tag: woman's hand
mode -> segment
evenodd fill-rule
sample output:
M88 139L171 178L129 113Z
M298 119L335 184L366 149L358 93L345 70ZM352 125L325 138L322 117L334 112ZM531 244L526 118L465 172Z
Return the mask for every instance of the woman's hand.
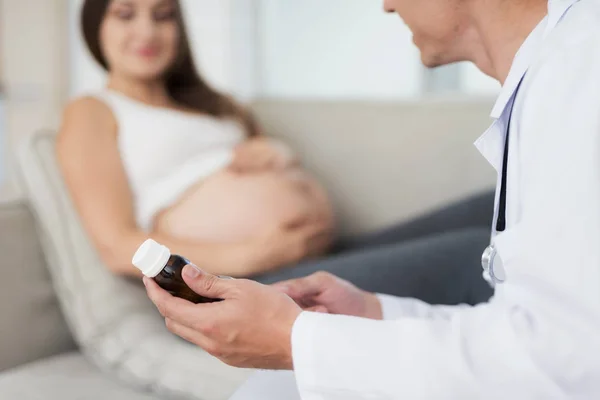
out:
M297 165L297 161L292 152L287 146L280 142L266 137L259 137L250 139L242 143L235 148L234 158L229 168L235 172L244 173L271 170L282 170Z
M330 244L332 239L331 225L327 222L306 218L298 218L282 224L271 227L260 234L248 244L248 250L252 261L251 270L245 271L240 275L250 276L274 270L300 261L304 259L323 254Z

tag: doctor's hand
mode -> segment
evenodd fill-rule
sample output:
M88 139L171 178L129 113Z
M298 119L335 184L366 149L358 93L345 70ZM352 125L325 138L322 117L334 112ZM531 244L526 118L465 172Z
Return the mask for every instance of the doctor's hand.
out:
M187 285L199 295L222 300L214 303L196 304L172 296L161 288L151 279L143 278L149 296L165 319L168 330L184 339L197 345L225 363L236 367L270 369L292 369L291 336L292 326L302 310L287 296L271 287L248 280L224 279L202 272L188 265L184 269L182 275Z
M376 295L362 290L350 283L326 272L318 272L307 277L277 283L272 286L291 297L303 310L355 316L379 320L382 319L382 306Z

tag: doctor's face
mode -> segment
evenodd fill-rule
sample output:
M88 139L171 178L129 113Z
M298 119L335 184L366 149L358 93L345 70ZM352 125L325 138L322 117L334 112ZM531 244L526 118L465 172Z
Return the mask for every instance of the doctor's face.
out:
M404 21L413 33L413 41L420 51L423 64L430 68L459 61L463 61L463 51L460 46L462 39L466 34L468 20L466 10L465 0L384 0L384 8L386 12L397 13Z

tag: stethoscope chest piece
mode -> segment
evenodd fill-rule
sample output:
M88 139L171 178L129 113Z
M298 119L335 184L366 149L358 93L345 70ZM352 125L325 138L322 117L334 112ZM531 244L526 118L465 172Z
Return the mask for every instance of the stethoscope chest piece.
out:
M504 268L500 257L494 245L489 245L485 250L482 255L482 260L481 258L482 266L484 271L484 275L489 282L493 284L496 284L504 282L506 278Z

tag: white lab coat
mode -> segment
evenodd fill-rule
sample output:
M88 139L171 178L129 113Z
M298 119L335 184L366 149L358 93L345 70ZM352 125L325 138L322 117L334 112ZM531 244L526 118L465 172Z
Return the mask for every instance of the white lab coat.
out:
M474 307L450 307L430 306L414 300L382 296L385 321L374 321L351 317L303 312L295 323L292 334L292 348L297 385L303 400L411 399L524 399L600 399L600 0L550 0L548 15L531 34L518 53L492 114L497 120L475 145L501 174L506 123L515 88L525 72L525 78L517 96L511 125L507 201L507 229L493 238L507 280L498 286L490 302Z

